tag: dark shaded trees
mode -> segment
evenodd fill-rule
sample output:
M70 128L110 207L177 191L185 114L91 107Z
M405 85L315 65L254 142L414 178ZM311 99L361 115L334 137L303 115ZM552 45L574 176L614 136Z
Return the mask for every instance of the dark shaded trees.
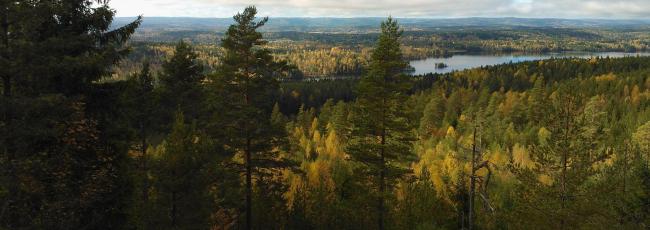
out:
M244 174L244 185L243 192L245 202L243 206L246 229L253 229L253 206L254 178L258 185L269 182L261 181L265 178L269 178L275 173L274 168L286 166L285 162L279 159L276 141L281 135L272 123L271 116L279 88L277 78L283 75L287 65L274 61L269 50L260 47L267 43L257 30L267 22L268 18L256 20L257 11L255 7L247 7L244 11L234 16L235 24L229 27L222 42L225 53L222 63L210 79L212 96L209 106L213 108L210 128L213 136L223 138L227 147L226 151L234 153L239 160L232 162L239 166L233 169ZM259 190L259 194L272 192ZM261 227L261 223L256 223Z
M1 198L4 209L0 217L3 228L13 229L28 228L67 229L100 228L118 228L125 222L124 203L128 193L128 183L124 176L124 172L127 145L125 140L113 134L119 129L113 124L113 114L106 114L94 104L104 98L114 96L104 90L116 90L120 86L96 83L109 73L110 67L127 53L125 42L140 23L139 19L123 27L110 30L114 12L103 1L96 5L94 1L82 0L65 1L2 1L2 15L3 44L1 64L4 94L2 110L4 116L2 128L2 158L3 178L1 187L7 191ZM113 108L113 104L104 104L104 108Z
M376 180L375 184L377 191L378 229L384 229L386 209L385 201L388 188L392 188L394 180L407 172L405 163L411 155L410 146L410 123L407 119L407 115L403 103L407 97L407 92L411 86L406 71L408 64L402 57L399 40L402 32L396 21L390 17L381 24L381 34L372 55L368 73L362 77L358 86L358 98L356 102L355 119L352 133L353 137L347 151L358 161L367 166L367 174Z
M198 57L193 48L190 44L180 41L176 46L173 55L166 61L162 65L162 71L159 77L160 86L159 90L160 110L160 115L162 115L161 123L170 124L174 121L174 111L180 108L185 117L185 121L189 123L193 122L198 119L202 112L202 106L205 94L203 91L202 81L206 78L203 72L204 68L198 60Z
M151 72L149 62L144 62L140 72L132 76L127 82L127 86L122 95L122 110L125 115L125 121L130 129L133 141L131 150L138 153L131 157L134 159L134 166L130 170L133 174L134 192L138 194L133 194L134 198L131 203L133 207L133 213L130 213L132 224L143 228L149 224L151 220L149 213L152 209L149 200L151 184L150 178L151 158L148 152L152 144L150 140L157 132L155 127L159 125L154 115L158 108L155 87L154 77Z
M183 114L178 111L171 132L166 139L158 148L156 158L155 178L154 207L151 211L156 212L151 225L146 228L171 229L186 228L193 229L205 229L211 227L210 216L214 208L210 191L214 175L215 160L214 145L211 139L197 130L195 125L186 125Z

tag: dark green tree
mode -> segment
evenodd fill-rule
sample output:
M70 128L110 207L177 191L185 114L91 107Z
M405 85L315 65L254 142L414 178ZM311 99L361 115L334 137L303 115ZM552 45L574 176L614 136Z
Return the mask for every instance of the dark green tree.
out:
M405 164L412 155L410 147L412 139L410 131L411 125L407 118L406 109L402 106L407 99L407 93L411 86L406 71L409 64L403 59L400 48L400 38L403 33L396 21L390 17L381 24L381 34L372 55L367 74L361 78L358 88L358 98L356 103L355 120L353 128L353 137L347 151L358 161L366 165L368 174L375 179L378 192L377 198L378 220L378 228L384 230L386 209L385 205L386 189L392 188L394 180L408 172Z
M148 148L151 144L149 140L155 130L154 126L156 121L153 117L154 113L157 108L156 97L154 90L154 78L150 71L150 65L148 61L145 61L140 72L132 76L128 83L128 87L125 91L122 99L125 103L122 105L125 112L129 117L129 125L132 129L136 137L134 141L134 150L141 154L135 158L137 166L133 169L134 173L134 185L136 185L135 191L139 192L133 196L134 213L131 214L132 220L136 222L138 226L146 226L149 221L147 214L149 206L149 200L150 180L149 182L150 170Z
M160 87L160 100L162 110L160 114L164 116L162 123L172 123L174 115L171 111L176 111L179 107L187 118L185 120L190 123L198 119L201 113L201 107L204 96L202 82L205 78L203 73L204 67L199 61L196 53L191 45L185 42L181 41L175 47L174 54L166 61L162 65L163 70L159 77Z
M213 209L210 188L214 162L213 145L211 140L196 130L195 125L186 125L182 112L178 111L170 134L162 145L157 159L156 178L156 194L155 209L161 214L155 218L154 228L173 229L185 228L190 229L207 229L210 225L210 214Z
M273 107L279 90L277 78L285 74L286 64L275 62L269 50L261 47L266 42L257 30L267 22L268 18L256 20L257 9L251 6L234 16L235 24L229 27L221 44L225 51L225 55L221 64L211 79L212 94L210 105L213 109L212 122L210 126L211 132L216 136L224 139L229 152L234 153L242 159L238 164L237 170L242 169L245 178L244 187L245 204L243 205L246 229L253 229L253 177L256 176L258 181L270 174L277 173L274 168L286 166L286 162L278 160L278 151L276 142L282 134L277 133L278 129L274 127L275 119L271 119ZM271 191L257 191L263 194Z
M399 202L397 218L394 219L399 225L399 229L436 229L446 225L449 227L455 227L453 219L450 214L453 214L453 210L447 204L442 201L436 193L436 189L431 181L429 172L425 168L421 168L420 177L411 182L405 182L402 189L405 190L403 199Z
M140 18L125 26L113 29L111 25L115 12L107 5L108 1L72 0L58 1L2 1L0 12L3 45L0 63L4 95L1 111L4 116L1 136L6 137L1 139L2 188L7 190L0 198L5 210L0 216L2 228L13 229L38 228L59 229L105 228L119 228L125 221L124 206L128 196L128 181L124 179L127 141L115 134L121 131L120 126L114 125L117 115L106 110L116 109L114 92L118 92L119 84L102 84L97 82L104 77L109 76L111 67L129 52L125 44L140 22Z
M534 122L534 123L538 122L543 119L546 114L546 110L549 106L546 99L545 85L544 78L541 76L536 78L533 88L531 89L531 93L528 99L528 103L529 105L526 118L530 121Z
M629 210L629 211L623 214L627 221L634 224L633 227L644 228L648 228L650 225L650 169L644 164L637 164L638 170L637 168L636 177L638 177L639 185L636 190L628 200L625 200L625 204Z

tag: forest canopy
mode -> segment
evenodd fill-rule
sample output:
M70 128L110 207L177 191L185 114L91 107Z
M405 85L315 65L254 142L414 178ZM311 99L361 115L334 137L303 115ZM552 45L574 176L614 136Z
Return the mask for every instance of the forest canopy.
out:
M634 56L624 57L562 58L487 66L441 74L410 75L408 61L419 56L443 55L448 49L479 47L489 51L563 49L646 50L647 37L605 43L598 39L612 35L604 29L595 32L530 29L521 30L420 33L404 29L399 19L388 17L376 25L376 33L369 35L276 34L264 31L270 18L260 16L253 5L236 14L223 33L202 44L183 35L172 37L173 43L134 42L130 40L145 19L140 17L118 27L112 26L115 14L106 1L72 0L58 1L18 0L0 2L0 71L2 95L0 101L0 229L645 229L650 227L650 57ZM353 77L305 81L296 75L329 75L335 73ZM350 42L334 47L327 39ZM539 40L522 39L530 34L539 35ZM505 47L502 37L513 38ZM299 40L278 41L277 36ZM581 41L565 43L580 36Z

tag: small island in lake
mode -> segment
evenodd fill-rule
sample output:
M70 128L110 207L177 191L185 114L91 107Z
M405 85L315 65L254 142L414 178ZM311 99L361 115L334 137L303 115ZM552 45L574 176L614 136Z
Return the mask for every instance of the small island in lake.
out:
M435 68L438 69L443 69L448 67L449 66L444 63L440 62L441 63L435 63Z

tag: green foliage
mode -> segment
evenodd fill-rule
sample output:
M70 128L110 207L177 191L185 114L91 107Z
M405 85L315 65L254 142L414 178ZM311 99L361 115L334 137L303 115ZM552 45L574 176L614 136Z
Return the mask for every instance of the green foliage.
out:
M648 45L637 41L619 47L588 32L561 29L490 32L474 31L404 32L392 17L382 23L380 34L339 34L265 33L273 39L303 36L329 43L347 41L337 47L315 43L296 45L295 41L267 42L259 31L268 20L256 18L257 11L253 6L236 15L219 45L151 45L139 58L149 58L138 72L115 82L106 79L112 68L129 50L124 44L141 20L108 31L114 13L107 5L84 0L64 1L15 1L0 8L0 20L11 17L12 23L1 23L0 72L4 96L0 100L0 205L0 229L376 229L454 229L467 227L470 199L476 229L597 229L604 228L643 229L650 225L648 154L650 130L650 57L641 57L543 60L478 68L450 73L408 77L407 59L443 53L448 49L485 50L624 49L644 49ZM362 78L299 81L296 66L307 75L364 72ZM470 147L478 148L479 167L472 168ZM642 35L623 32L625 39ZM468 185L474 173L477 188ZM377 39L373 52L366 47ZM130 61L130 68L141 66Z
M187 121L190 123L198 119L202 109L202 102L204 99L203 87L201 85L204 78L202 64L198 62L197 55L190 44L181 41L176 45L174 53L167 61L162 64L162 71L159 77L160 86L158 91L160 95L161 110L158 114L162 116L163 123L171 123L174 115L172 111L179 109L188 117Z
M445 229L454 227L453 218L453 211L449 204L443 200L438 195L435 187L426 168L422 168L417 179L411 182L402 182L397 190L398 196L398 200L397 207L395 211L395 229Z
M269 194L275 190L270 191L263 189L268 187L272 181L264 179L268 177L272 178L279 172L275 169L290 166L279 154L277 147L284 137L278 123L278 109L272 118L272 114L278 87L277 78L281 77L287 65L274 61L268 50L259 47L267 42L262 39L262 34L256 31L266 23L267 18L256 21L257 9L249 6L245 11L234 16L235 24L230 26L222 43L225 53L224 59L217 72L211 76L211 87L212 98L209 102L214 116L210 125L214 136L223 137L228 152L234 153L237 160L232 161L238 166L233 170L240 170L244 172L245 182L243 193L246 202L243 206L245 225L249 230L254 226L262 226L266 221L262 216L254 217L252 212L261 213L271 213L275 205L259 205L264 209L253 207L254 185L258 194ZM256 184L252 183L255 176Z
M596 28L587 28L579 26L575 28L525 27L518 25L512 28L497 26L480 27L455 25L430 27L439 22L428 22L428 19L405 19L409 22L401 42L404 58L408 60L417 60L429 57L446 57L459 54L492 53L506 54L511 53L541 53L570 51L609 52L637 52L648 51L648 32L643 26L619 28L613 25ZM347 25L338 24L325 28L308 28L306 32L293 25L287 25L285 19L275 18L270 26L276 29L266 28L264 34L270 42L264 46L269 48L276 58L287 61L298 69L296 76L303 76L309 78L323 78L359 75L363 73L371 57L371 49L379 35L372 26L365 26L353 29L353 34ZM212 65L219 62L218 54L223 51L212 43L224 36L222 32L207 31L203 28L189 31L185 29L171 32L169 28L151 28L148 33L138 32L134 38L139 44L130 62L139 62L143 56L161 56L157 51L170 49L169 43L183 39L191 41L196 44L202 54L200 58L204 63ZM129 73L133 66L127 63L119 67L119 73ZM377 18L356 19L355 23L368 20L373 21ZM307 25L316 27L324 22L319 22ZM165 19L169 20L193 20L191 19ZM301 23L294 20L288 19L293 23Z
M10 72L21 75L12 79L12 84L16 86L16 90L31 95L36 95L46 93L61 93L67 95L75 95L87 93L92 83L108 75L109 67L126 55L128 50L122 47L141 22L140 18L129 24L114 30L109 30L114 15L113 11L105 3L95 7L93 1L85 0L72 0L70 1L37 1L32 4L28 4L24 1L9 17L16 18L8 32L13 35L9 42L9 50L21 51L14 52L13 61L9 66L19 69Z
M441 126L441 123L444 117L445 105L442 99L438 96L434 96L426 105L422 114L422 117L420 121L419 131L420 135L424 137L433 135L436 128Z
M130 189L126 174L128 138L115 134L126 131L120 124L122 118L115 113L119 104L116 95L120 84L104 85L95 83L108 75L110 67L129 53L125 43L141 22L140 18L122 27L110 28L114 13L107 5L86 0L65 1L2 1L0 13L2 32L0 74L3 80L1 152L2 180L1 188L5 191L0 201L5 207L0 215L1 228L12 229L46 229L120 228L125 225L126 202Z
M13 127L22 127L11 134L11 148L3 147L17 153L7 152L3 156L3 163L6 170L13 174L4 177L2 186L8 191L1 198L11 211L3 212L3 225L9 228L31 228L66 229L70 227L93 226L120 226L120 222L102 222L113 218L117 218L109 221L121 220L115 216L120 214L113 211L108 207L122 207L120 202L124 195L120 189L120 160L113 151L101 144L102 139L97 120L91 118L83 111L87 108L84 103L60 96L50 96L33 99L24 98L11 105L14 109L12 115L21 119L12 119Z
M630 223L632 223L631 227L646 228L650 225L650 170L647 166L641 166L637 168L637 173L636 177L638 178L640 186L635 190L633 194L626 203L632 211L628 213L624 213L624 215Z
M154 188L152 196L153 207L151 211L156 213L145 227L155 229L167 228L174 229L181 227L195 229L209 228L210 224L210 216L213 209L213 204L210 192L214 169L215 156L213 152L213 144L209 138L196 130L195 125L189 126L185 122L182 112L177 112L176 119L170 134L160 146L154 158L156 166L154 172Z
M594 166L608 158L607 153L604 148L602 138L607 134L603 126L606 116L602 106L603 98L595 97L589 100L583 108L579 108L575 96L560 94L553 104L547 122L550 135L545 143L532 146L532 158L534 165L531 171L523 172L519 176L524 187L519 197L524 198L519 201L517 209L525 215L547 217L542 219L533 218L517 221L526 226L541 224L545 222L549 227L561 229L572 228L579 228L581 220L597 221L600 217L595 211L602 208L597 206L604 204L592 201L589 194L595 190L591 184L591 179L597 172Z
M642 151L646 152L650 152L650 121L638 127L636 131L634 132L632 136L633 140L639 147ZM646 160L650 160L650 159L646 159Z
M348 151L355 159L367 166L367 174L372 178L377 178L375 183L378 199L378 210L379 214L378 223L379 229L383 229L385 208L386 188L392 188L394 179L400 177L409 171L403 165L409 159L410 153L409 131L410 125L404 110L402 106L407 97L406 93L410 87L408 77L405 73L408 64L403 60L399 45L399 40L402 33L397 23L391 18L381 24L382 33L373 52L368 73L360 81L358 88L358 97L354 114L352 138L348 147Z

